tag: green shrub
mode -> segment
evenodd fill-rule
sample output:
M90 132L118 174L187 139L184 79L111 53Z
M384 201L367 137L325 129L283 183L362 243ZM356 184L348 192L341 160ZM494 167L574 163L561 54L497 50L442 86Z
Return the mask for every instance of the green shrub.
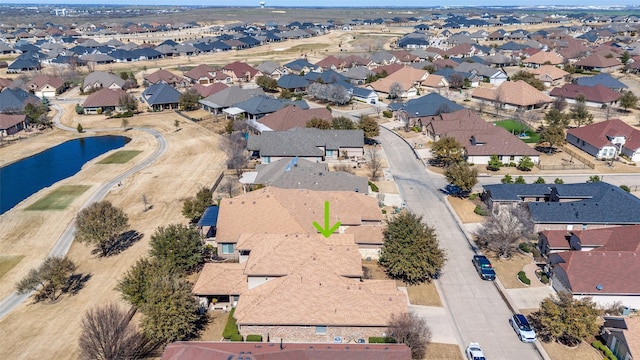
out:
M371 343L396 343L396 342L393 338L387 337L369 337L368 342Z
M478 193L474 193L470 194L468 199L471 200L473 200L477 198L480 194Z
M540 280L544 285L549 284L549 280L548 276L544 273L542 275L541 273Z
M77 132L79 133L83 133L83 128L81 124L79 123L78 122L77 128Z
M600 341L596 340L591 343L592 347L593 347L599 350L601 349L603 345Z
M629 192L627 193L631 192L631 190L629 186L625 185L620 185L620 188L626 192Z
M242 335L238 334L235 334L230 337L230 341L238 342L242 342L244 339Z
M262 335L252 334L248 335L247 334L246 341L249 342L262 342Z
M479 205L476 205L475 209L474 207L474 213L481 216L486 216L488 215L486 211Z
M80 115L84 114L84 108L78 104L77 106L76 104L75 110L76 114Z
M393 112L389 110L385 110L382 112L384 117L387 118L392 118L393 114Z
M519 245L519 249L530 254L531 250L528 243L526 242L521 242Z
M526 275L524 271L520 271L518 274L518 277L521 282L527 285L530 285L531 281L530 280Z
M377 185L370 181L368 183L371 188L371 191L374 192L379 192L379 187L378 189Z
M235 335L240 335L237 326L235 318L233 316L235 309L234 307L230 312L224 329L223 332L223 337L226 339L230 339Z
M531 250L531 252L534 258L540 258L541 256L541 254L539 250L536 246L534 246L530 248Z

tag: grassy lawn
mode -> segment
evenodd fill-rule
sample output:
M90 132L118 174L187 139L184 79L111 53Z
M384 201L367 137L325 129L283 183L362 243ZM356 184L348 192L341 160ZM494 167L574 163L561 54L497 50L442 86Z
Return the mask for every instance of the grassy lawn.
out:
M71 202L91 187L88 185L64 185L53 191L43 198L26 208L26 210L36 211L53 210L61 210L66 208Z
M529 137L522 139L525 143L538 143L540 138L538 133L529 128L514 120L501 120L503 121L498 121L494 123L497 126L499 126L516 135L517 137L520 133L524 133Z
M531 263L531 258L515 251L510 259L502 259L489 255L492 264L495 270L497 275L505 288L526 288L527 286L520 282L517 276L518 272L522 270L525 265Z
M7 273L24 258L24 255L14 256L0 255L0 279Z
M206 327L200 335L199 340L204 341L221 341L223 332L229 313L221 311L207 311L208 319L208 323Z
M98 164L122 164L126 163L142 152L137 150L121 150L110 155L104 159L98 162Z
M410 302L414 305L434 306L443 307L438 294L437 290L433 282L430 283L425 283L418 285L407 285L403 284L399 286L406 286Z
M459 346L454 344L432 343L427 346L427 350L424 359L427 360L464 360L460 350Z
M540 342L545 349L551 359L558 360L572 360L576 359L585 360L599 360L603 359L600 352L585 342L582 342L577 348L570 348L555 342Z

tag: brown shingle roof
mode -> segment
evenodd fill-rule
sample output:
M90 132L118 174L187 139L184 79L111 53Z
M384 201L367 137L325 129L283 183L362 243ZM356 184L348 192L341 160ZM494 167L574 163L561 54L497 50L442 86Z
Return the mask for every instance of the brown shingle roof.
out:
M146 80L151 84L155 84L161 81L163 81L169 84L173 84L180 81L180 78L176 75L164 69L161 69L153 73L145 75L144 78Z
M391 85L396 82L400 83L405 91L413 86L418 84L427 77L429 73L425 70L417 69L407 66L406 66L384 78L373 81L370 85L374 90L385 93L389 91Z
M581 66L601 68L606 68L613 67L621 65L620 61L614 57L608 58L597 53L589 56L576 62L574 66Z
M607 251L593 250L591 251L574 251L557 253L565 262L554 265L561 267L567 275L571 291L575 294L640 294L640 276L622 276L626 274L640 274L640 258L636 252L624 251ZM598 285L602 286L601 290L596 289Z
M543 65L535 69L532 69L530 72L535 75L539 78L544 75L548 75L554 80L558 80L563 78L569 74L569 73L555 66L551 65Z
M201 97L205 98L218 92L227 88L228 86L227 84L221 83L215 82L217 83L209 84L211 85L194 84L193 83L192 88L196 90Z
M28 87L32 87L37 90L47 85L49 85L57 89L64 85L64 80L58 77L54 76L41 75L33 78L27 85Z
M209 295L240 295L247 291L248 287L247 282L247 277L244 273L245 264L235 263L206 263L201 271L192 291L193 294L202 296Z
M211 74L215 73L215 69L209 65L205 64L201 64L185 73L184 72L184 76L188 78L193 80L197 80L203 78L213 79L215 77Z
M502 103L519 106L533 106L552 102L553 100L547 95L522 80L515 81L517 82L507 81L503 82L497 89L475 88L472 94L472 97L494 101L498 100Z
M382 221L382 215L375 198L355 192L339 191L316 191L268 187L244 194L231 199L223 199L220 205L217 229L217 236L218 242L225 242L236 243L242 233L263 233L314 234L319 233L313 225L313 221L319 221L323 219L325 201L330 201L330 220L332 224L339 220L345 226L360 226L371 229L372 235L379 231L374 225L380 225ZM367 238L355 237L355 243L366 242Z
M598 148L612 144L609 138L616 136L623 136L626 140L623 146L628 149L635 150L640 148L640 131L632 127L621 120L617 119L612 119L610 120L596 123L577 128L570 129L567 133L592 145Z
M258 120L261 123L275 131L282 131L289 130L296 127L305 127L307 122L313 118L323 119L331 122L333 118L330 111L325 108L301 109L295 106L287 106L273 113L269 114Z
M26 120L26 115L22 114L0 114L0 130L4 130L16 125Z
M550 95L554 97L559 97L571 99L576 99L579 95L583 95L586 101L601 103L608 103L617 101L621 94L603 85L587 86L572 84L566 84L561 87L558 87L551 90Z
M235 342L206 342L190 341L188 342L175 342L168 345L164 350L161 360L238 360L242 359L261 360L319 360L338 359L361 360L411 360L411 350L404 344L330 344L308 343L287 343L279 344L271 343L267 344Z
M126 94L126 91L119 89L111 89L105 88L93 93L88 96L83 104L83 107L90 107L115 106L119 106L120 102L120 97Z
M563 248L569 250L570 250L569 237L570 239L571 234L565 230L546 230L539 233L545 237L550 248L553 249Z
M540 51L526 59L522 61L524 63L539 64L541 65L547 62L552 65L558 65L564 63L564 59L560 54L550 52Z
M248 291L240 297L236 309L235 316L239 325L308 325L345 326L387 326L392 315L407 312L408 302L405 294L397 288L394 280L378 280L360 281L336 275L330 264L320 263L314 266L306 266L287 276L274 279Z

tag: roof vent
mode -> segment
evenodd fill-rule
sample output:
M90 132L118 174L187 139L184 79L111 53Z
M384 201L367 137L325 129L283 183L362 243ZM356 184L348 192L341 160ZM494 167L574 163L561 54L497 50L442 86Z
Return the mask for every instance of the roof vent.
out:
M603 290L603 285L599 284L597 284L596 287L597 290L599 291Z

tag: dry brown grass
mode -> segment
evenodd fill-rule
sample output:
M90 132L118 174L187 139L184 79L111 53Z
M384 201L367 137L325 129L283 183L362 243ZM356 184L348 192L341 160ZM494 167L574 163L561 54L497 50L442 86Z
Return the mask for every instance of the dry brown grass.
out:
M436 288L434 282L425 283L418 285L402 285L406 286L409 298L411 304L415 305L434 306L441 307L443 306Z
M486 218L473 212L477 204L468 199L460 198L452 196L447 196L447 199L454 210L460 219L464 223L469 223L484 222Z
M368 261L363 259L362 264L363 269L365 272L365 278L375 280L390 280L386 273L383 267L379 265L378 261L372 260Z
M199 341L222 341L222 335L229 313L221 311L208 311L208 318L209 322L203 332L201 333Z
M597 350L585 342L582 342L577 348L570 348L556 342L548 342L550 343L540 342L545 349L551 359L558 360L573 360L577 359L582 360L602 360L603 358Z
M505 288L526 288L527 286L520 282L517 276L518 272L522 270L525 265L532 262L531 258L518 252L515 252L510 259L506 259L498 258L490 254L488 255L499 279Z
M428 345L426 354L424 358L426 360L464 360L460 350L459 346L454 344L432 343Z

